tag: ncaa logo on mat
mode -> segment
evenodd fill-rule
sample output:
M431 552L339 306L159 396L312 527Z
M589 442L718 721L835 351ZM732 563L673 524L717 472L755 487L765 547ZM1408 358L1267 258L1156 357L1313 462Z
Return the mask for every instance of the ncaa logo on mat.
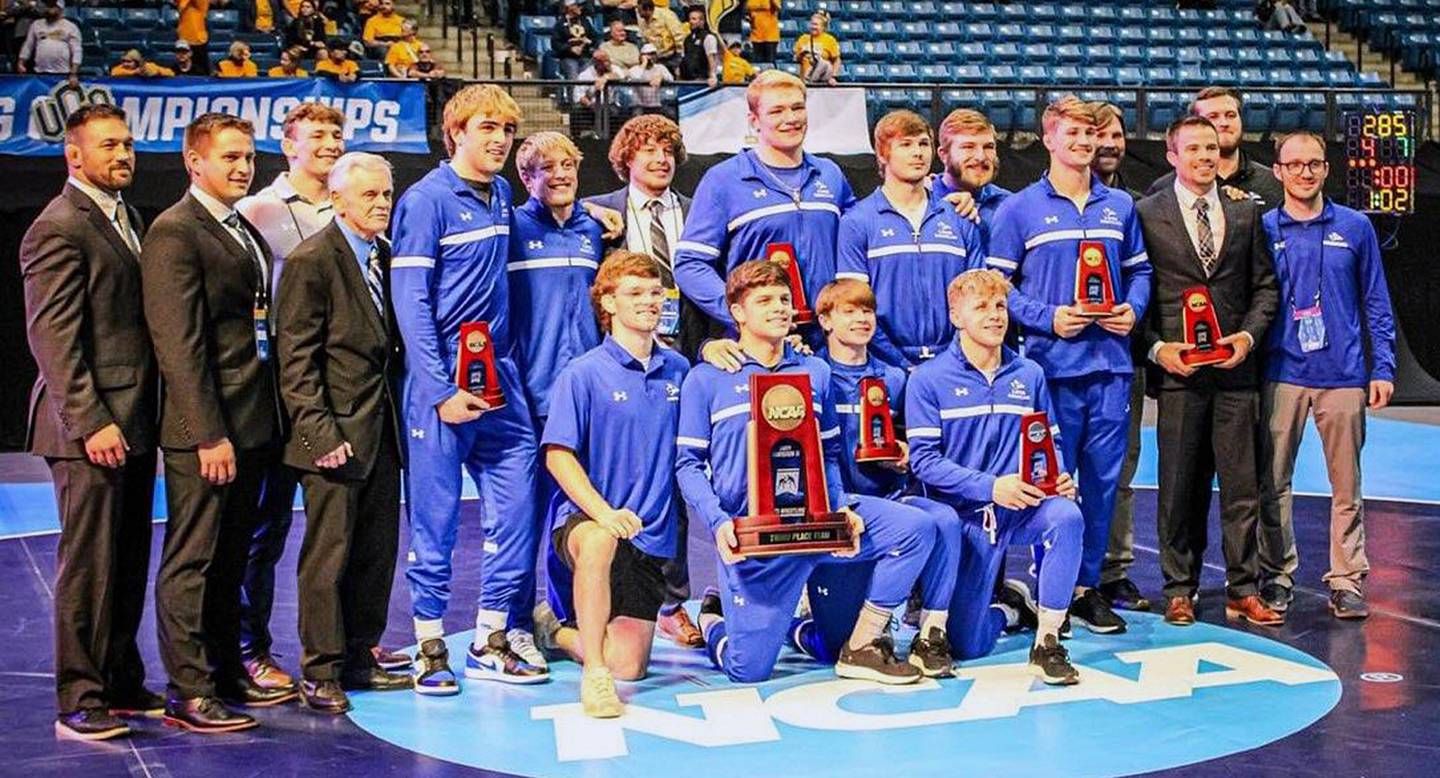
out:
M1176 629L1152 614L1135 614L1127 634L1097 638L1080 631L1067 645L1082 677L1079 686L1048 687L1037 682L1025 664L1030 638L1023 634L1004 638L990 657L960 664L956 678L892 687L835 678L833 671L785 651L770 682L735 685L709 666L704 654L657 642L649 678L620 686L626 715L606 721L585 716L579 704L579 667L569 662L553 663L551 683L524 687L468 680L458 698L426 698L411 694L355 693L351 719L365 731L394 745L446 761L510 774L532 776L623 776L668 774L681 764L688 778L764 774L783 764L786 775L905 775L963 763L965 774L1115 775L1173 768L1255 748L1302 729L1329 712L1341 695L1336 674L1317 660L1284 644L1208 623ZM461 655L472 634L450 636L450 656ZM1237 716L1237 711L1263 711L1265 715Z

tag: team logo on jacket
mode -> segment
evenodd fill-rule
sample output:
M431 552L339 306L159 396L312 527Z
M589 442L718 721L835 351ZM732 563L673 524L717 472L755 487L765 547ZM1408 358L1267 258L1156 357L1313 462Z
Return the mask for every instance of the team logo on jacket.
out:
M1028 390L1024 382L1017 378L1012 380L1010 384L1010 389L1009 396L1014 399L1029 399Z
M759 199L763 198L767 196L767 191L764 187L753 190L752 195L754 198Z
M673 383L666 383L666 389L667 399L674 400L678 400L678 396L680 391L679 387Z
M817 182L812 191L813 196L818 198L833 199L834 195L829 189L824 182Z
M1051 215L1045 217L1044 220L1045 224L1050 225L1058 224L1059 220L1058 216Z
M539 250L544 248L543 240L529 240L526 245L528 250Z
M624 401L628 400L628 396L627 392L623 391L613 391L612 394L612 400L618 402Z
M935 231L934 237L938 239L954 239L957 237L948 223L942 222Z
M896 233L895 229L891 228L884 228L880 230L880 235L883 237L894 237Z
M1106 207L1102 210L1101 223L1112 225L1119 225L1120 223L1117 212L1110 207Z
M473 216L472 212L467 210L459 211L459 217L461 221L468 222L472 220Z

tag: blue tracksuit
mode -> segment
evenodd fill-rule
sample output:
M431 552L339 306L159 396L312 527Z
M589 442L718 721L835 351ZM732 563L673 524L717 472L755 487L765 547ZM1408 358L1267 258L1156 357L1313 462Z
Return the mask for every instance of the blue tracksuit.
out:
M800 169L791 173L800 191L793 191L786 179L760 161L753 150L747 149L708 170L701 180L674 255L676 281L681 291L713 319L735 328L724 298L725 280L714 268L718 258L726 274L745 261L764 259L768 243L792 243L803 277L807 299L813 306L822 287L835 277L836 238L841 216L856 199L845 176L834 162L805 153Z
M832 511L849 506L865 520L859 556L849 559L812 554L745 559L733 565L720 564L719 577L727 620L711 629L706 637L711 656L733 681L756 682L768 678L781 648L803 586L817 566L875 562L867 598L879 607L893 607L904 600L924 565L935 539L935 523L921 510L877 498L848 495L842 489L840 434L830 393L830 370L822 360L797 355L788 348L773 370L747 358L740 371L731 375L704 363L691 370L682 386L676 476L691 516L704 518L712 532L734 517L748 513L747 425L750 419L749 375L759 372L808 372L824 451L827 489ZM836 607L823 600L812 604L817 623L846 622L853 624L859 608Z
M1282 300L1286 302L1269 331L1266 358L1266 380L1314 388L1367 387L1370 380L1395 380L1395 325L1375 230L1367 217L1358 211L1327 201L1319 217L1306 222L1295 221L1283 208L1272 209L1262 218L1273 247ZM1301 350L1295 311L1312 307L1318 301L1328 343L1324 348L1307 353ZM1363 333L1368 333L1370 360L1368 370Z
M397 319L406 347L407 367L405 417L409 446L407 505L412 532L409 577L415 618L427 620L442 618L450 595L451 559L457 535L462 465L468 470L481 491L484 534L479 608L510 613L510 626L528 627L534 592L534 566L540 534L534 496L536 441L529 407L517 364L510 326L509 295L505 275L511 221L510 186L497 176L488 207L446 162L411 187L398 201L393 220L392 291ZM506 405L464 425L450 425L440 421L436 406L454 395L458 332L462 322L489 321Z
M955 337L946 302L946 288L951 280L969 267L978 266L984 259L983 241L976 225L954 213L953 206L943 200L932 199L917 231L906 216L896 210L879 187L844 215L840 224L836 277L865 281L873 288L877 301L878 329L868 348L886 363L908 368L940 352Z
M981 188L976 198L977 206L981 220L978 226L983 248L988 251L988 243L996 211L1007 198L1013 195L1011 191L990 182ZM931 190L933 199L942 200L956 190L950 188L945 182L943 175L936 175L932 180Z
M1129 385L1134 373L1129 338L1110 334L1094 323L1073 338L1061 339L1052 331L1055 308L1075 303L1076 265L1081 240L1102 242L1118 300L1131 304L1138 324L1149 302L1151 270L1132 198L1122 190L1112 190L1092 176L1091 193L1082 211L1055 190L1047 176L1006 200L996 213L986 265L1010 276L1016 286L1009 299L1011 317L1020 324L1025 356L1036 361L1046 372L1055 411L1052 415L1063 432L1065 460L1078 470L1077 483L1085 524L1085 551L1078 580L1081 586L1096 587L1108 542L1109 527L1128 435Z
M950 611L948 637L957 658L966 659L988 654L1004 625L1004 616L990 607L992 588L1008 545L1041 544L1048 553L1039 574L1039 602L1044 607L1061 611L1069 607L1080 559L1083 521L1076 502L1062 497L1047 498L1040 506L1016 511L993 506L993 486L997 477L1021 471L1021 416L1043 410L1052 416L1051 433L1063 441L1063 434L1053 423L1054 412L1043 371L1036 363L1004 348L999 368L992 380L970 363L956 341L946 352L914 370L906 392L907 437L910 445L911 467L925 494L953 506L963 519L965 537L959 574Z
M550 411L542 439L543 447L556 446L573 451L596 491L613 507L631 509L642 521L642 530L630 540L640 551L661 558L674 557L677 543L678 509L674 487L676 429L678 425L680 389L689 364L675 351L656 347L645 366L608 335L600 345L572 361L559 375L550 394ZM573 615L571 572L561 564L550 563L549 599L562 621ZM579 508L561 491L550 509L552 534Z

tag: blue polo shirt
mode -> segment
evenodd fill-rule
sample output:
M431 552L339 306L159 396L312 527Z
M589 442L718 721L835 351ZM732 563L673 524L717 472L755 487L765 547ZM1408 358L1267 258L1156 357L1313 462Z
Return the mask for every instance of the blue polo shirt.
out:
M751 406L749 378L754 373L784 373L805 372L810 376L813 408L818 417L831 510L837 510L848 505L842 486L840 432L830 394L831 373L827 364L818 358L799 355L787 345L779 363L771 369L746 356L738 373L727 373L708 364L699 364L689 372L682 387L676 468L678 483L692 516L702 517L713 531L726 521L748 513L748 428Z
M573 451L597 492L613 507L630 509L642 519L642 530L631 540L637 548L655 557L674 557L677 540L676 503L674 499L675 439L678 426L681 387L689 366L684 358L672 350L655 348L645 366L608 335L600 345L572 361L560 372L551 391L549 416L542 437L542 446L559 446ZM553 530L579 509L562 491L557 491L557 510L553 511Z
M511 189L503 177L495 177L488 207L445 161L401 195L394 212L391 275L393 307L406 348L408 390L413 398L429 408L455 395L456 357L460 324L473 321L488 321L497 358L513 359L508 286L505 269L509 250Z
M840 429L841 467L844 488L847 493L891 498L903 491L908 481L906 475L873 463L857 463L855 453L861 437L861 406L860 381L865 378L880 378L885 382L896 436L902 439L904 433L902 419L907 373L904 369L883 363L872 355L863 366L839 364L825 352L824 357L831 370L830 398L834 405Z
M547 205L533 197L515 210L507 270L514 337L522 367L523 378L532 413L542 419L548 415L550 390L560 370L573 359L596 347L601 339L589 292L602 256L602 226L577 204L565 224L557 224Z
M983 241L975 224L957 215L949 202L931 198L918 231L890 202L882 190L878 188L841 217L836 278L850 278L867 282L876 294L878 327L869 349L884 362L906 368L937 355L955 336L949 317L945 291L950 281L969 267L978 266L984 259Z
M778 174L760 161L753 150L746 149L706 171L699 184L674 255L675 277L680 290L710 317L733 328L734 324L724 298L725 280L713 265L723 265L725 275L742 262L766 258L766 246L772 243L791 243L795 250L808 301L813 305L822 287L834 279L837 232L841 215L856 201L849 183L835 162L805 153L797 172Z
M1102 242L1118 302L1129 302L1139 323L1149 303L1151 270L1133 200L1125 191L1109 189L1092 175L1090 196L1081 210L1071 200L1056 192L1047 175L1004 201L994 216L986 266L1010 276L1015 287L1009 297L1010 312L1025 338L1024 355L1040 364L1051 380L1099 374L1133 374L1129 337L1110 334L1096 324L1087 325L1075 338L1062 339L1053 332L1053 319L1056 307L1074 304L1077 260L1081 241Z
M1272 245L1280 288L1281 305L1267 336L1266 379L1314 388L1367 387L1369 380L1395 380L1395 324L1376 234L1370 220L1362 213L1327 200L1320 216L1305 222L1295 220L1281 207L1267 212L1262 220ZM1318 296L1328 344L1322 349L1306 353L1300 347L1295 310L1314 306ZM1366 334L1371 364L1366 364Z
M983 246L987 251L989 238L995 214L999 206L1014 193L991 182L982 187L975 199L981 220L977 226ZM933 176L931 190L933 199L942 200L950 194L958 190L951 188L946 184L943 173Z
M1062 471L1060 432L1051 406L1044 373L1038 364L1005 347L993 380L974 367L956 341L940 356L915 368L908 381L905 403L911 470L928 495L962 508L978 508L991 503L995 478L1020 472L1022 416L1039 410L1049 413L1058 463Z

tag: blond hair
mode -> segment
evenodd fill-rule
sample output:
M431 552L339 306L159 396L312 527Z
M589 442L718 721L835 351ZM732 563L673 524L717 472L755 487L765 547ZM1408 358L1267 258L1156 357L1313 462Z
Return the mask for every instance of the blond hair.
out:
M1093 126L1096 124L1096 116L1091 104L1083 101L1073 95L1066 94L1060 97L1047 106L1042 116L1042 126L1044 133L1048 134L1052 132L1062 119L1072 120Z
M873 290L867 282L850 278L840 278L824 286L818 296L815 308L816 315L827 316L838 306L846 304L854 305L873 311L877 309L877 301Z
M584 158L579 149L569 137L557 131L542 131L527 137L522 143L516 153L516 168L522 177L536 171L549 156L557 153L574 160L577 164Z
M448 154L453 156L455 152L454 133L461 131L475 115L485 115L518 127L522 117L519 106L508 92L495 84L478 84L464 87L445 104L442 122L445 146Z
M973 296L992 297L1007 295L1011 289L1011 284L1000 272L992 269L976 268L964 272L956 276L947 286L946 295L948 308L954 309L958 307L963 299Z
M784 89L795 89L800 91L803 96L806 92L805 82L797 76L778 69L770 69L762 72L753 79L746 89L746 98L749 111L753 114L758 112L759 104L762 97L766 92Z

